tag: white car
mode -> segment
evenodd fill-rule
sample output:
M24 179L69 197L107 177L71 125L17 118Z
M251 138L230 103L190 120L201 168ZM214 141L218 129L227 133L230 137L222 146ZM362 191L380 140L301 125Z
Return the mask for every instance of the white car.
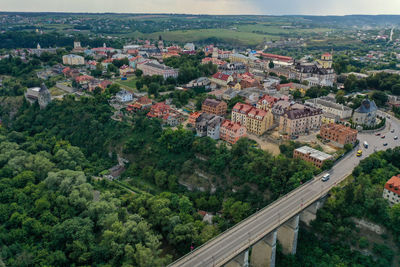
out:
M322 178L321 180L324 182L328 181L330 177L330 176L329 172L328 174L325 174Z
M395 135L394 140L397 140L398 138L398 136L396 136Z

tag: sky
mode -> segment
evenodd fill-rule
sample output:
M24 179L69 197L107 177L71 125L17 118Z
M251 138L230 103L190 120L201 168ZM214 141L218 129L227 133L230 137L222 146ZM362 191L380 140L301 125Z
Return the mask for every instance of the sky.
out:
M308 15L338 15L361 14L400 14L400 0L0 0L0 11L48 12L80 12L101 13L105 12L126 13L169 13L202 14L252 14L275 15L295 14Z

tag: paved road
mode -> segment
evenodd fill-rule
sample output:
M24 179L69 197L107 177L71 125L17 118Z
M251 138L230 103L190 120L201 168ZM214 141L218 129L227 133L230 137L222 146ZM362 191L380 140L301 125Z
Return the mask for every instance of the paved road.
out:
M171 264L170 266L188 267L203 266L221 266L269 233L324 195L333 187L346 178L359 163L359 161L371 154L376 150L384 150L400 145L400 141L394 139L395 134L400 136L400 121L393 118L387 120L386 128L379 132L385 135L385 140L373 133L359 133L360 147L363 151L363 156L358 158L355 151L349 154L334 166L329 172L331 175L330 180L326 182L322 182L320 178L323 174L316 177L311 181L298 188L282 198L276 201L257 213L251 216L234 227L228 230L182 258ZM364 141L368 142L370 148L366 149L362 145ZM395 129L394 133L389 132L391 129ZM383 146L385 142L389 145Z

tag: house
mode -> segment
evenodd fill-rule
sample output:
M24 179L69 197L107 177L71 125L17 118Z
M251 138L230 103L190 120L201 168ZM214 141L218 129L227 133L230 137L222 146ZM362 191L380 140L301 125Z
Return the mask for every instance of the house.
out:
M189 83L184 86L187 88L192 88L203 87L208 88L211 82L210 81L207 77L200 77L200 78L190 81Z
M128 102L133 100L133 95L132 93L128 91L123 89L124 90L119 91L116 95L116 99L120 102L123 103Z
M388 200L390 204L390 206L400 203L400 174L398 175L393 177L387 181L384 187L383 194L383 198Z
M349 127L343 126L345 125L332 123L330 124L326 124L322 125L320 131L320 135L323 139L328 140L329 140L337 146L340 147L344 147L344 145L348 144L352 144L352 145L356 144L358 131Z
M160 103L157 103L151 107L149 112L147 115L148 117L153 118L158 118L162 117L167 114L171 111L171 107L163 102L158 102Z
M299 158L306 161L311 163L315 166L319 168L321 168L326 161L329 160L333 160L333 157L330 155L320 151L312 148L308 146L305 146L298 148L293 151L293 158Z
M202 113L196 120L195 126L196 130L197 136L204 137L202 136L207 136L217 141L220 137L220 128L221 124L224 119L223 117L214 114Z
M361 125L372 126L376 124L376 120L378 108L373 100L365 99L361 102L361 106L354 111L353 118L353 122L359 125Z
M197 119L201 116L202 112L193 112L195 113L191 113L189 116L188 120L188 124L193 125L191 126L195 126L196 122Z
M279 131L287 134L290 136L295 136L301 134L307 134L313 130L319 130L321 126L322 122L322 110L306 106L306 107L298 109L288 108L280 118L279 125Z
M227 103L226 102L214 99L207 98L202 104L202 112L218 115L223 116L226 114L227 107Z
M87 75L80 75L82 76L77 76L75 79L76 82L80 85L86 85L90 83L90 82L94 80L94 77Z
M121 77L125 77L129 75L133 75L134 73L134 69L132 67L127 65L124 65L119 68L120 74Z
M195 45L192 43L187 43L184 45L184 49L190 51L194 51L195 49Z
M229 120L224 120L221 125L220 130L220 139L221 139L231 144L235 144L239 139L246 136L247 132L246 127L242 126L240 123L236 123Z

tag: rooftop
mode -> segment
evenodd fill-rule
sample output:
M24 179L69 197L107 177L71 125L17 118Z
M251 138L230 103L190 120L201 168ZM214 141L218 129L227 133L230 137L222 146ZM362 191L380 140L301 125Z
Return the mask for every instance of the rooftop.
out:
M385 185L385 188L390 191L396 193L398 195L400 195L400 174L396 176L394 176L390 179L389 179Z
M322 161L327 160L332 158L332 156L328 154L312 148L308 146L304 146L296 149L294 150L297 151L303 154L307 154L311 157L315 158Z

